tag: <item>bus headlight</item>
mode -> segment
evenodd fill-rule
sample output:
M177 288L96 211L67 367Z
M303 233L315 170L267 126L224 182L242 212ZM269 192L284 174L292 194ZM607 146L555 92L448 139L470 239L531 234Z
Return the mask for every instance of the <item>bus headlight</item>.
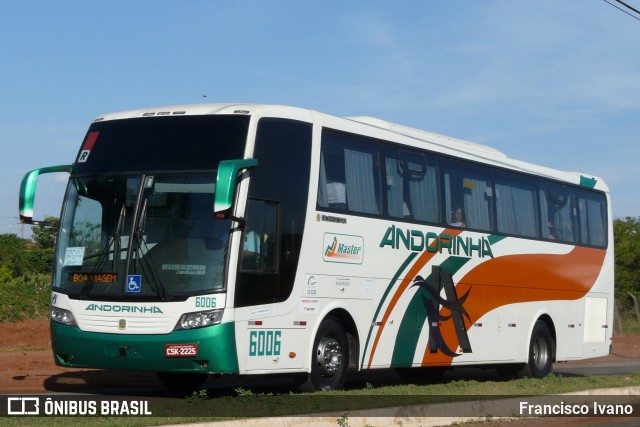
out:
M52 306L51 311L51 320L58 323L71 326L78 326L73 315L70 311Z
M183 314L176 326L173 330L184 330L205 327L217 324L221 322L224 309L215 309L217 310L212 310L197 312Z

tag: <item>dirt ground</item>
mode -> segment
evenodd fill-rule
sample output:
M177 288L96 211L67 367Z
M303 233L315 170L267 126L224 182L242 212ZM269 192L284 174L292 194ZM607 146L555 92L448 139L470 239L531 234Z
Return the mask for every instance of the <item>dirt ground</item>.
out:
M124 372L114 371L66 369L55 365L51 349L48 320L38 321L31 320L17 323L0 323L0 393L24 392L41 392L46 390L64 392L80 392L97 386L101 388L115 387L119 388L149 386L160 385L153 373ZM612 353L607 357L570 363L586 363L630 361L640 359L640 334L614 337Z

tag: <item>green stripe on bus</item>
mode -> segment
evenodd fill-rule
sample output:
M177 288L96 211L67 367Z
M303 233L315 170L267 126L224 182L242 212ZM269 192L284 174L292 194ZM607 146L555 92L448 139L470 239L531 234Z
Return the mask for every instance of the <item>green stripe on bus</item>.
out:
M426 317L426 310L422 298L429 299L432 297L423 288L419 288L409 304L401 322L396 339L391 364L394 367L410 367L412 364L417 345L422 329L425 325ZM428 283L431 279L431 274L424 280Z
M167 334L146 334L142 335L130 334L86 332L74 327L52 322L50 324L52 335L56 339L52 342L54 354L59 365L67 367L118 369L129 369L162 372L207 373L223 373L238 374L239 369L235 335L235 322L230 322L198 329L174 331ZM198 344L198 354L196 358L184 357L166 357L164 347L168 344ZM203 366L204 361L208 362L208 366Z
M592 189L596 187L595 186L597 182L597 180L593 178L589 178L581 175L580 178L580 186L581 186Z
M506 238L506 236L502 235L491 235L487 237L488 242L489 240L490 245L493 245L497 243Z
M412 298L402 319L396 338L391 364L392 367L411 367L421 332L426 320L427 314L422 298L430 298L429 294L422 289L419 289ZM453 256L446 259L440 266L441 270L453 275L459 271L471 258ZM424 281L429 282L431 278L430 274Z
M375 313L373 317L362 354L361 366L364 366L365 357L371 336L373 329L373 324L376 320L385 301L388 295L391 291L402 273L411 263L419 253L415 252L411 253L396 272L387 287L379 303Z

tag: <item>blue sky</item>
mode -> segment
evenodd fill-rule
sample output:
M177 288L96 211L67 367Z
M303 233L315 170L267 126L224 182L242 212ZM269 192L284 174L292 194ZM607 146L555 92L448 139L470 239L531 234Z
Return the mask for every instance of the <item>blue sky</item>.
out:
M282 0L233 2L208 0L204 1L126 0L65 2L4 0L0 17L0 143L4 150L0 160L0 233L23 233L17 222L17 193L24 172L42 166L72 163L90 122L102 113L154 106L211 102L245 102L283 104L310 108L338 116L367 115L492 146L514 158L564 170L579 171L603 177L612 190L614 217L640 216L640 192L635 176L640 164L640 22L600 0L565 1L539 0L531 2L507 0L463 1L304 1ZM52 178L40 185L36 207L40 215L58 215L64 186ZM640 9L640 0L626 1Z

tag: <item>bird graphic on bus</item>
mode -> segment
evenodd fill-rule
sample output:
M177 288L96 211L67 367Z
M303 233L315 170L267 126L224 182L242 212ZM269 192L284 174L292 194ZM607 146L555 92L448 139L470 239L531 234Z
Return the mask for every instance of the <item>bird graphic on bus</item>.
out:
M466 328L462 316L466 317L470 323L470 317L463 305L470 294L471 288L462 296L458 297L451 275L438 267L434 266L428 282L420 276L416 276L411 287L418 287L427 292L428 296L422 295L422 301L427 313L427 320L429 327L429 337L428 346L431 353L435 353L439 350L450 357L456 357L462 355L450 349L444 339L440 328L441 322L453 320L458 340L458 344L464 353L472 352ZM440 305L452 314L444 316L440 311ZM447 298L441 298L440 292L443 287Z

